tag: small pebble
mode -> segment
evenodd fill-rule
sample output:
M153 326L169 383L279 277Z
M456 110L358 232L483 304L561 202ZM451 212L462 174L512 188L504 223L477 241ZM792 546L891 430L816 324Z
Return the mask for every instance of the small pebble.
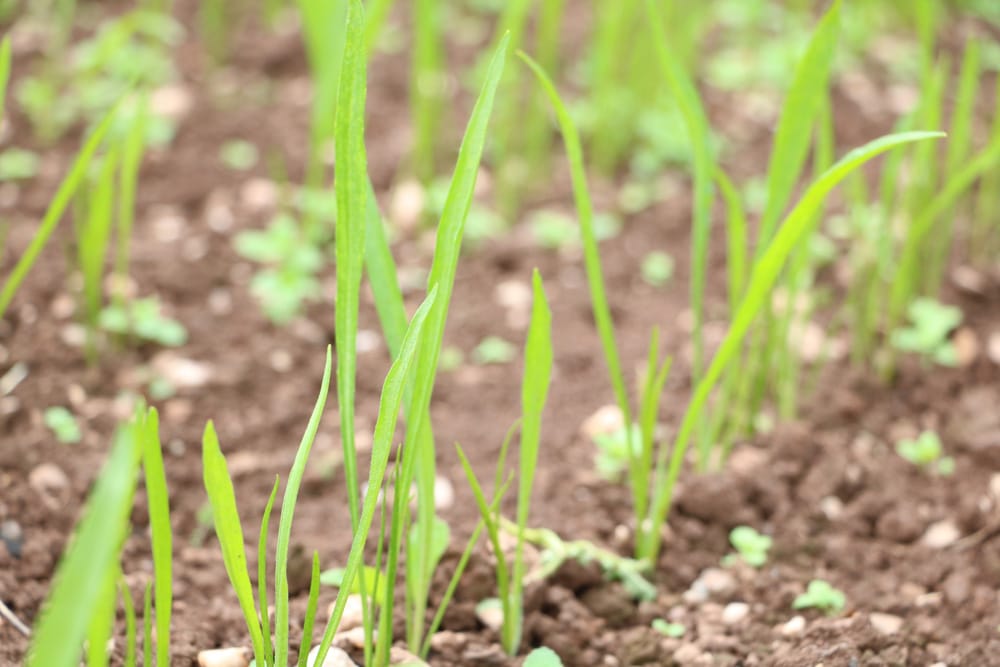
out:
M675 650L672 657L675 662L681 665L687 665L694 664L701 659L703 651L698 646L692 643L685 643Z
M424 661L417 656L404 649L397 647L392 647L390 650L389 662L390 666L396 665L410 667L429 667L428 663Z
M240 191L240 200L242 205L251 212L268 212L273 210L276 206L279 194L277 185L268 179L254 178L243 185Z
M269 362L272 369L279 373L285 373L291 370L294 364L294 358L287 350L281 349L274 349L269 356Z
M360 595L356 594L351 594L347 598L340 622L337 628L337 632L345 632L362 626L364 616L363 601ZM336 602L336 600L329 605L327 612L328 616L332 615Z
M0 539L5 545L11 556L15 558L20 558L23 550L23 532L19 523L11 519L0 522Z
M966 326L958 330L954 335L952 341L955 351L957 360L960 367L969 367L975 362L979 354L980 347L978 339L974 331Z
M321 667L358 667L346 652L339 648L331 646L328 650ZM307 657L307 667L316 667L316 660L320 646L317 645L311 649Z
M990 334L987 345L987 357L995 364L1000 365L1000 331L995 331Z
M390 204L390 218L398 229L405 231L411 231L416 228L423 213L425 201L425 193L422 185L413 179L401 183L394 188Z
M749 604L742 602L733 602L726 605L722 613L722 622L726 625L735 625L742 622L748 617L750 610Z
M806 624L806 620L801 614L793 617L787 622L780 626L779 632L785 636L792 636L800 634L805 630Z
M210 364L182 357L172 352L166 351L158 354L151 360L151 365L156 373L174 387L179 389L188 388L198 388L208 383L215 371Z
M448 479L442 476L436 476L434 490L434 505L437 510L444 510L453 506L455 498L455 494L454 487Z
M457 652L464 648L468 641L468 636L462 633L450 631L438 631L431 637L430 644L431 649L436 652Z
M382 339L378 332L366 329L360 329L357 334L356 346L358 354L363 354L377 351L381 345Z
M945 519L934 523L929 526L921 538L921 543L928 547L936 549L943 549L953 544L961 538L962 534L960 530L953 520L949 519Z
M819 507L823 515L830 521L836 521L843 515L844 509L843 503L837 496L827 496L820 500Z
M43 463L34 468L29 474L29 482L30 486L43 495L48 496L65 490L69 484L69 480L63 470L56 465L51 463Z
M188 88L178 84L171 84L156 89L150 97L150 109L156 116L165 116L175 121L179 120L189 112L193 105L193 97Z
M199 667L248 667L252 654L245 647L232 647L230 648L224 648L205 650L199 652L197 658Z
M902 627L904 621L901 617L890 614L874 612L869 615L869 620L873 628L882 635L892 635L897 633Z
M614 433L624 427L624 417L619 407L615 405L605 405L598 409L585 420L581 426L581 433L591 439L597 436Z
M503 621L503 611L498 601L493 600L476 605L475 614L478 620L485 626L497 632L501 628Z

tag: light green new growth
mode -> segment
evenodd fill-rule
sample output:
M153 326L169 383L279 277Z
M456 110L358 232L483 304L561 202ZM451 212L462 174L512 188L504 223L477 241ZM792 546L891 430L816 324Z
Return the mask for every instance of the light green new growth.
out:
M107 605L108 581L112 582L110 593L113 602L116 581L119 571L118 560L125 535L136 483L141 453L136 425L132 423L120 428L115 435L113 447L90 495L83 515L56 572L51 589L34 632L25 662L26 667L77 667L85 637L95 637L88 632L91 620L102 604Z
M761 567L766 563L769 551L773 542L770 536L760 534L754 528L747 526L738 526L730 532L729 538L730 542L737 552L739 558L752 567Z
M844 607L846 603L846 597L843 592L835 588L825 581L821 580L812 580L808 585L807 591L796 597L793 603L793 610L813 608L831 615L839 613Z
M916 439L903 439L896 443L896 450L899 455L911 463L926 470L931 470L946 477L954 472L955 463L953 457L945 456L940 438L935 431L924 431Z
M65 444L71 444L78 443L82 436L81 431L74 415L66 408L62 406L53 406L48 408L44 411L43 418L44 423L53 433L58 441Z
M169 496L159 433L158 412L151 407L136 426L141 443L143 466L152 541L156 627L156 652L158 665L170 665L170 628L172 612L172 532L170 518Z
M958 362L956 349L950 340L950 333L962 322L962 311L956 307L944 305L932 299L918 298L911 303L908 310L911 326L898 329L892 332L890 340L892 346L900 351L918 353L939 364L947 366L955 366Z

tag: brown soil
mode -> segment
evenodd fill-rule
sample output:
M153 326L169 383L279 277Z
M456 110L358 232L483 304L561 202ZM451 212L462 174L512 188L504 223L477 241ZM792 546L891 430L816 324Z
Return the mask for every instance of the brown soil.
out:
M906 366L892 387L879 384L842 363L825 370L814 396L804 402L801 420L738 448L726 473L684 476L655 578L658 600L638 605L590 568L571 566L529 592L525 644L551 646L570 665L845 665L1000 665L1000 611L995 594L1000 582L1000 486L992 474L1000 465L1000 369L983 356L960 371ZM211 380L160 403L175 538L173 663L194 664L199 649L246 644L246 630L213 539L191 544L204 494L198 442L206 419L214 419L233 473L250 538L276 474L286 474L318 388L324 346L334 338L329 275L325 301L287 329L267 322L246 288L253 268L231 250L235 232L264 225L269 215L240 197L251 175L228 171L215 158L222 142L239 136L282 154L295 173L305 158L309 110L292 92L307 72L297 37L274 37L249 28L240 37L230 70L213 72L193 37L180 48L178 62L195 105L168 151L150 156L142 181L132 272L141 294L157 294L191 334L176 356L212 364ZM21 361L29 374L10 396L0 399L0 522L15 520L24 532L20 556L0 546L0 598L27 622L35 620L78 510L105 456L122 389L143 390L136 369L158 356L152 347L105 355L95 368L62 339L73 318L59 307L70 295L64 268L68 235L56 239L30 276L0 330L0 376ZM496 285L505 280L528 282L533 266L545 277L557 334L555 369L530 523L627 553L631 533L627 491L593 473L592 446L577 431L584 418L612 400L592 321L581 256L537 250L524 229L462 259L445 342L468 353L488 334L520 344L525 332L496 300ZM680 357L664 402L663 421L675 425L689 391L684 359L689 202L680 194L627 222L624 232L603 246L606 275L625 361L630 366L642 358L651 326L664 329L663 346ZM455 486L456 502L441 514L453 527L455 550L478 519L450 442L461 442L481 477L490 477L504 433L519 413L519 363L442 372L434 397L433 418L440 445L439 472ZM319 464L308 472L296 513L293 587L295 623L303 614L309 552L316 549L327 568L343 562L350 540L342 474L327 477ZM405 58L384 55L370 65L369 160L379 194L386 198L408 143ZM476 602L495 593L489 554L479 550L446 619L434 665L507 665L495 633L483 628L472 613ZM774 536L771 559L759 570L736 566L721 576L726 585L702 595L694 581L728 554L727 531L743 523ZM67 141L42 184L24 189L8 214L14 221L3 273L27 242L73 144ZM922 428L937 428L958 465L950 478L923 474L893 452L892 442ZM979 342L1000 328L1000 280L986 275L981 295L952 291ZM847 609L833 618L809 610L796 630L791 602L813 578L823 578L847 593ZM136 594L152 576L144 501L140 496L122 565ZM358 415L370 428L388 358L382 345L360 356ZM675 281L663 291L639 281L637 263L649 248L668 248L678 261ZM41 412L50 405L71 405L85 430L82 444L61 446L41 422ZM845 96L837 94L855 123L843 131L854 144L885 129L886 117L862 116ZM429 265L427 238L409 235L394 246L401 268L412 270ZM332 396L313 457L319 462L333 460L340 431ZM712 326L723 326L722 247L713 248L709 304ZM28 641L0 620L0 664L19 664ZM241 102L238 92L264 77L274 80L279 93L269 106ZM960 539L944 547L927 546L924 536L932 525L954 527ZM561 171L545 202L572 210L567 182ZM649 627L659 617L685 625L682 639L665 638ZM373 305L366 293L361 328L378 332ZM219 203L233 214L229 227L208 224ZM228 101L208 94L223 78L235 83ZM36 475L45 464L62 472L43 490ZM745 139L757 151L767 150L766 127ZM13 116L16 143L28 144L25 119ZM163 206L179 216L179 228L164 233ZM611 206L614 190L597 183L597 203ZM720 104L715 113L722 126L732 121L732 107ZM743 153L739 164L760 165L762 153ZM892 633L875 613L902 619ZM447 555L441 572L449 576L458 552ZM733 601L749 605L745 618L736 617ZM410 289L406 299L415 306L421 293ZM324 590L322 608L335 595Z

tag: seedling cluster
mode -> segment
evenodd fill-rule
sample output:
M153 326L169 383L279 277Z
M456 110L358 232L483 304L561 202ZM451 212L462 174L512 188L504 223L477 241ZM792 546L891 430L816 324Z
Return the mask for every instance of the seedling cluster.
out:
M202 432L201 463L205 495L191 544L216 542L258 667L323 664L348 604L361 600L364 664L384 667L399 646L425 661L474 552L488 547L495 567L496 595L481 603L500 613L498 643L529 667L554 667L561 659L525 633L525 588L555 574L567 561L594 563L636 601L657 600L668 523L679 479L725 465L734 445L777 419L795 419L801 395L833 355L800 353L799 334L829 313L831 336L849 337L852 360L892 380L903 352L946 367L959 361L950 338L963 312L937 301L960 218L977 262L999 246L1000 114L987 129L976 126L977 86L984 67L984 44L969 40L955 76L938 54L938 1L921 0L908 9L853 7L835 0L817 21L804 3L725 0L719 6L635 0L594 3L594 25L578 72L563 63L559 41L568 10L562 0L456 3L416 0L412 5L410 112L413 146L402 168L422 195L414 229L396 229L384 218L369 171L366 137L368 69L374 52L397 39L392 0L265 0L261 16L276 30L285 12L297 13L311 77L308 154L297 184L261 145L230 135L211 158L232 175L268 168L282 180L273 216L233 236L234 252L253 267L248 289L276 329L330 303L324 287L333 283L332 334L317 398L286 477L276 479L260 517L255 555L246 552L246 497L238 498L227 454L240 439L209 421ZM190 334L161 295L129 289L140 175L148 151L169 145L174 125L150 100L178 81L170 50L184 37L167 1L147 0L75 40L76 2L55 2L46 53L18 79L13 95L43 145L84 130L84 138L27 247L0 278L0 320L5 316L46 246L65 237L75 315L86 332L84 355L92 366L117 349L184 346ZM435 510L436 466L451 453L431 418L437 375L466 365L466 354L444 342L460 261L520 218L530 241L562 261L581 257L593 320L621 427L593 436L596 469L605 482L628 487L630 553L529 524L541 452L558 425L543 425L560 347L549 296L574 284L533 270L523 340L491 333L466 352L470 363L520 369L520 415L501 445L492 480L473 467L464 442L454 449L479 516L471 534L454 530ZM174 543L158 411L142 404L117 432L38 620L26 662L29 667L69 667L84 659L92 667L106 664L119 597L126 623L123 664L170 665ZM606 282L602 248L639 214L664 199L664 171L671 167L690 173L690 248L685 263L676 248L631 247L633 284L647 294L667 295L681 267L689 267L689 346L674 351L685 375L668 387L674 362L656 326L640 359L627 359L612 306L629 299ZM920 98L892 132L842 153L836 141L831 81L871 40L870 28L901 16L917 27L911 76ZM343 563L325 563L313 552L303 625L291 610L289 563L296 507L331 392L335 397L340 449L336 460L347 492L338 509L351 519L350 549ZM764 174L737 179L729 170L730 140L711 123L701 84L720 90L782 91ZM358 343L364 304L372 302L388 356L373 429L362 434L358 409ZM138 611L122 570L122 551L140 478L146 495L153 577ZM207 0L200 4L197 29L221 78L233 43L235 3ZM480 63L458 77L448 70L445 25L457 16L490 40ZM439 177L453 90L462 81L475 95L450 178ZM919 468L947 476L955 467L934 431L895 444L899 455ZM773 537L737 525L724 564L763 568L772 556ZM568 166L574 209L546 204L524 212L557 167L557 132ZM0 153L0 180L14 186L38 177L44 157L36 151L12 146ZM391 243L399 233L433 239L431 262L406 281ZM836 615L846 606L845 594L815 579L792 605ZM58 404L43 411L43 423L59 443L79 443L83 430L72 412ZM469 535L442 595L432 595L432 585L458 533ZM723 305L708 299L716 238L725 245ZM9 36L0 49L0 91L7 92L13 54ZM656 618L650 628L672 640L686 635L687 625ZM712 27L737 36L700 62ZM150 400L171 396L175 388L154 375L145 379ZM591 182L620 175L614 196L592 197ZM338 589L328 617L317 610L323 586ZM660 412L668 402L681 407L679 422L663 427ZM481 164L490 167L493 202L483 202ZM358 436L372 436L367 472L358 454ZM709 324L723 316L722 336L710 341ZM878 157L877 190L864 167ZM278 507L276 540L270 545L272 510ZM624 370L639 361L635 383Z

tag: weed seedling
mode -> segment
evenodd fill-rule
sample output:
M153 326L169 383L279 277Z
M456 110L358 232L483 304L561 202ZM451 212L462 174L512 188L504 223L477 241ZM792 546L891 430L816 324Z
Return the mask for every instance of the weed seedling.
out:
M640 266L640 270L642 278L646 283L654 287L661 287L666 285L671 280L674 270L674 260L669 254L659 251L655 251L649 253L644 257Z
M235 239L235 250L244 257L264 265L254 276L251 282L251 291L260 303L265 314L276 324L285 324L301 312L304 303L318 296L320 292L320 285L316 275L323 263L322 253L317 247L308 241L294 218L285 213L277 216L266 230L241 232Z
M509 342L501 338L494 336L489 336L481 341L472 352L472 357L474 362L481 365L496 364L503 364L508 363L513 360L516 355L516 348Z
M682 624L669 622L661 618L652 620L651 627L658 632L670 638L681 638L686 632L686 627Z
M962 313L958 308L942 304L932 299L918 298L911 303L908 310L910 326L898 329L892 333L891 344L900 351L917 353L938 364L946 366L953 366L957 364L956 350L949 339L949 334L962 320Z
M535 649L528 655L523 664L524 667L562 667L563 663L557 654L552 650L546 647L540 647Z
M225 142L220 149L219 158L222 163L229 168L235 171L247 171L253 168L257 163L259 159L259 152L257 146L251 142L238 139Z
M899 455L911 463L925 470L932 470L938 474L948 476L954 472L954 459L949 456L943 456L943 449L941 440L935 431L924 431L917 438L900 440L896 445L896 450Z
M69 444L78 443L81 439L81 432L75 417L67 408L60 406L52 406L45 410L43 419L45 424L54 434L60 443Z
M631 459L638 454L641 443L641 430L638 424L633 424L630 433L623 426L609 433L599 433L593 436L593 441L597 448L595 456L595 466L599 474L606 479L613 481L619 479L622 473L627 470Z
M9 181L30 179L37 174L39 166L39 157L33 152L16 148L12 148L0 153L0 181Z
M133 337L144 342L151 342L167 347L176 347L184 344L187 339L187 331L180 323L164 315L161 310L157 297L148 297L123 304L113 304L106 307L100 313L98 324L103 330L116 335Z
M737 553L728 555L724 560L724 564L731 564L738 558L752 567L761 567L767 561L768 553L773 541L771 537L758 533L754 528L747 526L738 526L731 531L729 536L730 542L735 549Z
M793 609L817 609L829 615L837 614L843 609L846 603L846 598L843 592L835 588L825 581L821 580L811 580L806 592L796 597L793 603Z

